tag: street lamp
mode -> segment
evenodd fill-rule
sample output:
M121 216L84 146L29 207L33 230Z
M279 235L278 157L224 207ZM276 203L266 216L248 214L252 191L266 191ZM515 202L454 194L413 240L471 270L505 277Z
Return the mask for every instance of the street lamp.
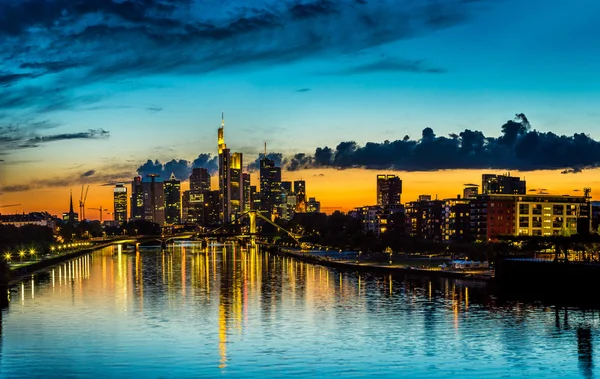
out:
M11 259L11 253L6 253L4 256L7 262L9 262Z
M21 262L24 256L25 258L25 251L21 250L19 253L20 258Z

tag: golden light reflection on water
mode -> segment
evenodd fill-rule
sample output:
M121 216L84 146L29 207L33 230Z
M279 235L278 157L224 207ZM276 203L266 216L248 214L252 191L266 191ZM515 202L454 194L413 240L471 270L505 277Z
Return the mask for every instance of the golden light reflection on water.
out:
M325 267L308 264L262 251L255 243L245 246L227 244L210 246L204 249L194 245L175 246L165 250L141 247L131 252L120 246L105 248L91 255L81 257L56 266L47 273L47 288L42 275L22 283L19 290L21 302L37 301L51 295L57 298L70 296L73 302L80 302L84 298L98 309L113 310L124 317L135 314L142 316L156 312L157 302L161 313L169 314L183 312L188 308L201 313L213 308L218 317L201 328L211 328L215 334L214 353L219 355L214 367L226 370L231 359L228 347L257 327L255 315L257 311L262 321L274 319L286 307L296 308L300 303L304 311L320 323L331 322L342 315L335 307L340 306L354 313L366 314L374 294L384 295L387 304L402 302L415 310L423 299L431 301L440 296L445 299L454 328L458 328L463 315L469 311L469 289L465 286L457 286L454 281L446 280L434 282L430 280L421 285L398 281L393 276L373 277L347 272L335 272ZM383 302L377 302L377 307L386 306Z

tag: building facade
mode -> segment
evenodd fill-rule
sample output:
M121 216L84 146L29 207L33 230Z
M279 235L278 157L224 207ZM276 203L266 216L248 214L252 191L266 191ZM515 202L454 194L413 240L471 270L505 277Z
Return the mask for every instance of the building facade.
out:
M444 199L443 218L442 230L444 242L466 242L470 241L471 234L470 231L470 199L465 199L457 198L455 199Z
M244 213L249 211L252 209L252 205L253 199L251 188L251 177L250 173L243 173L242 175L243 189L243 197L244 201L243 210Z
M127 215L128 211L127 207L128 201L127 189L123 183L116 183L113 191L114 203L114 220L117 225L121 225L127 222Z
M132 182L132 185L130 203L130 220L134 221L137 220L143 220L145 216L144 211L144 191L142 178L139 176L135 176Z
M180 181L175 178L174 174L171 175L170 179L164 182L165 215L165 225L171 226L177 224L181 224L181 200Z
M302 213L306 212L307 205L306 202L306 184L304 180L298 180L293 182L294 188L294 192L297 198L296 207L296 212Z
M272 218L272 215L277 212L276 208L281 200L281 168L275 166L275 162L265 156L260 161L260 185L261 207L261 213L268 218Z
M143 192L143 200L144 220L156 223L162 227L165 223L165 207L164 188L164 184L159 177L159 175L151 174L146 176L142 182Z
M526 194L526 181L519 178L521 177L514 177L509 174L504 175L488 174L482 174L482 194L490 195L495 194Z
M443 219L444 201L438 200L430 200L430 195L420 195L420 200L406 203L405 208L407 231L409 235L415 238L436 242L441 242L443 239Z
M393 206L401 204L402 184L402 180L398 176L394 175L377 175L377 205L382 206Z

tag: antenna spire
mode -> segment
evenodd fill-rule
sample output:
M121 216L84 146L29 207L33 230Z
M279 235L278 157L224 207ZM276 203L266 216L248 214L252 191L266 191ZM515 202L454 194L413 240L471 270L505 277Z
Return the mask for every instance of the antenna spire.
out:
M224 110L222 113L222 125L220 126L224 127Z
M267 144L265 141L264 146L264 157L267 158Z

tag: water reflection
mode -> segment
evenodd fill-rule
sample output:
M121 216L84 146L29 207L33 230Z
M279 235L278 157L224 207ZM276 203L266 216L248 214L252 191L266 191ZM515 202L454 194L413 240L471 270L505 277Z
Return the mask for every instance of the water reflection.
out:
M253 245L211 245L207 248L187 243L164 250L143 247L130 251L116 246L67 262L26 280L14 288L9 311L0 317L0 373L10 376L52 376L59 372L68 372L74 375L181 377L228 375L249 377L294 375L307 376L352 375L396 376L400 373L426 377L457 376L574 376L593 377L593 349L598 317L577 311L518 302L497 302L483 286L467 281L384 276L337 271L270 254ZM577 351L568 352L577 342Z

